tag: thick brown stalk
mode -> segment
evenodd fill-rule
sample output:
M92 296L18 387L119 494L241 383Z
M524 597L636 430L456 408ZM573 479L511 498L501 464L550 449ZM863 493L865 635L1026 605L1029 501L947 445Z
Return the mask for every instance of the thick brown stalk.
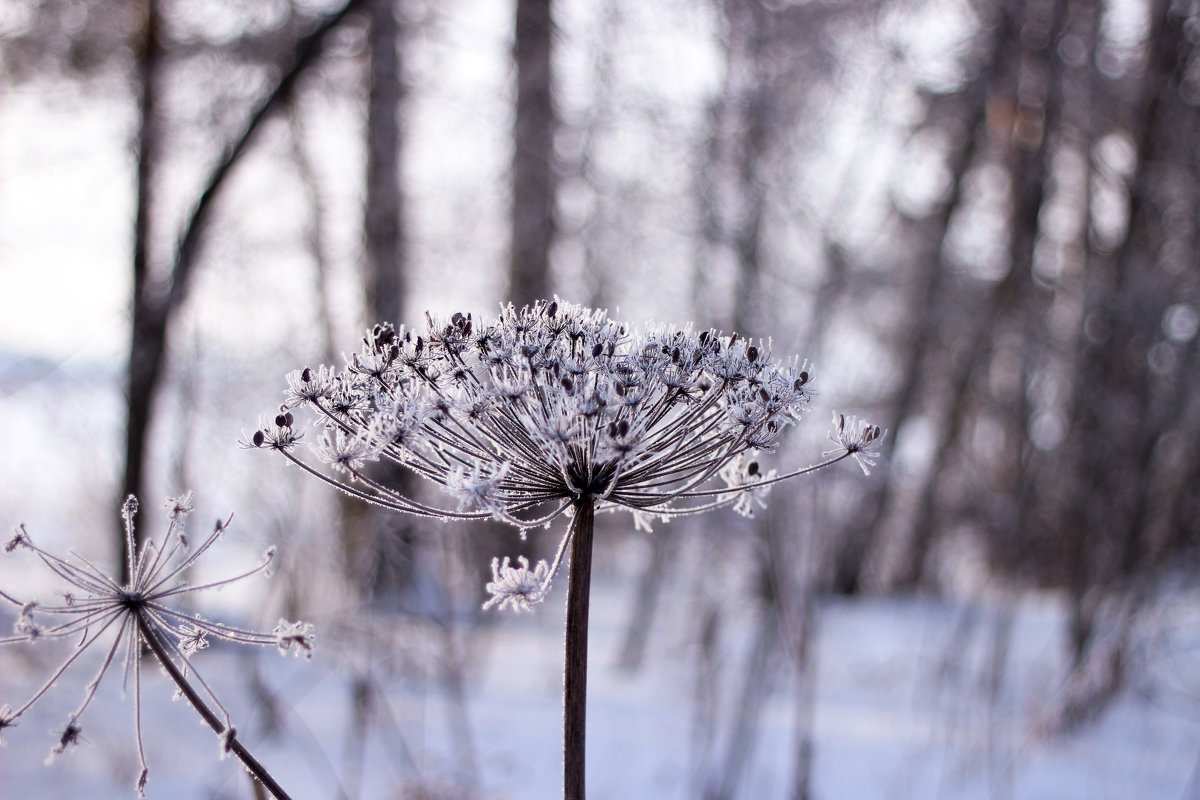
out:
M571 534L571 550L568 581L567 616L564 692L564 800L585 800L585 736L589 597L594 518L594 500L589 495L576 502Z

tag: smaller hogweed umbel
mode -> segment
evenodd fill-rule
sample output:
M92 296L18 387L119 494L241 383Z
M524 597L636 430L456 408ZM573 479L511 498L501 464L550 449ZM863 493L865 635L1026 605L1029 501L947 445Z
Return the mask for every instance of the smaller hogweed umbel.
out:
M875 461L884 431L835 414L834 440L838 445L822 463L784 474L763 472L751 454L774 449L784 429L800 419L813 397L811 368L798 358L775 360L767 344L707 330L654 325L637 334L600 311L556 301L521 308L503 306L497 319L476 321L469 313L438 320L428 314L423 332L377 324L341 370L310 366L287 375L286 400L273 420L266 420L242 445L276 450L303 469L355 497L398 511L444 519L494 518L527 529L576 512L581 501L601 510L625 509L633 513L636 525L648 529L650 521L730 506L749 515L771 485L853 456L865 471ZM569 529L552 564L495 560L488 605L526 609L543 599L568 550ZM396 463L440 486L458 501L452 508L440 508L379 481L367 465L375 460ZM304 407L316 415L316 429L301 431L292 412ZM300 455L302 438L326 470L311 464Z
M141 769L135 787L142 796L148 775L141 722L141 653L148 648L193 707L219 737L222 754L233 753L277 799L288 795L243 746L224 707L195 669L191 657L209 646L209 637L235 643L278 647L280 652L311 657L314 637L311 624L281 621L271 634L248 630L176 610L173 606L182 596L230 584L269 570L275 548L270 548L260 564L238 575L193 586L184 582L184 576L222 537L230 521L218 521L210 535L191 548L184 521L192 508L192 493L166 501L169 521L162 539L137 546L133 528L138 501L131 495L123 505L128 581L124 586L74 551L63 558L39 547L21 525L4 548L7 554L26 550L66 584L55 602L22 601L0 589L0 599L20 608L13 635L0 638L0 646L46 639L75 639L74 649L32 696L18 707L0 706L0 745L4 729L14 726L50 690L85 651L99 648L103 653L98 671L86 686L81 704L71 712L51 755L51 759L81 741L81 720L109 669L122 657L126 682L131 672L135 711L134 738Z

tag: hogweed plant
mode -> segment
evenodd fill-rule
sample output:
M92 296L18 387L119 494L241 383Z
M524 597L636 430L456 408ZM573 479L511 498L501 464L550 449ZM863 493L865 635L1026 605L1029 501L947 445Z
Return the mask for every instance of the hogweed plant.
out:
M75 647L38 690L20 706L0 706L0 733L16 724L89 649L102 651L100 667L85 688L82 702L70 714L49 759L53 759L81 741L81 718L92 702L105 675L122 659L126 686L132 674L135 746L141 767L135 789L143 797L149 771L143 747L141 682L143 651L148 651L174 682L179 692L218 736L222 756L233 753L260 784L279 800L288 800L288 794L242 743L227 711L192 663L196 652L209 647L209 637L240 644L278 647L280 652L311 657L314 640L312 625L281 620L271 633L247 630L178 610L172 606L185 595L223 587L269 570L275 548L269 548L262 562L239 575L194 586L184 580L186 573L221 539L231 520L218 521L210 535L191 548L184 521L192 508L191 493L167 501L169 523L161 539L137 545L134 528L137 500L131 495L122 507L129 583L122 585L87 559L71 551L65 558L39 547L21 525L5 546L6 553L30 552L64 584L55 602L22 601L0 589L0 599L20 608L13 635L0 638L0 646L49 639L73 639Z
M875 463L884 433L876 426L835 414L834 447L821 463L782 473L762 470L752 454L773 450L785 429L802 418L813 396L811 367L798 359L775 360L768 344L693 328L652 325L638 334L600 311L556 301L521 308L503 306L497 319L477 322L468 313L437 319L428 314L423 333L382 323L374 327L342 368L306 367L287 375L286 400L273 420L264 419L243 446L277 451L298 467L353 497L396 511L444 520L497 519L525 531L563 517L570 519L553 560L531 566L525 557L494 559L485 606L526 610L545 599L555 578L569 557L564 688L564 797L583 799L588 608L595 513L623 509L632 512L635 526L649 530L650 522L727 507L749 515L771 486L851 458L866 470ZM397 464L443 488L457 503L445 508L389 485L367 466L376 460ZM292 413L303 407L313 413L315 424L303 431Z

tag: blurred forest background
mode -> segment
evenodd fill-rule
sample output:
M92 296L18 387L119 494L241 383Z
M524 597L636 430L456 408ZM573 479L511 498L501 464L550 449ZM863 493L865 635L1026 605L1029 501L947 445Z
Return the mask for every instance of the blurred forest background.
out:
M491 556L553 548L556 536L413 522L366 511L235 441L279 404L287 370L340 360L376 320L421 326L425 309L490 315L499 303L558 295L639 325L650 318L772 338L776 354L797 353L815 362L819 409L769 461L783 468L818 458L830 410L857 413L890 430L885 463L868 478L846 469L778 489L752 522L721 515L634 533L627 517L610 517L595 567L616 587L611 655L621 675L664 669L688 686L690 761L673 797L748 798L760 720L785 686L793 739L775 797L808 798L823 746L812 730L822 618L849 602L931 600L952 609L942 675L976 646L969 668L985 709L1006 702L1020 607L1032 598L1057 610L1058 689L1043 703L1037 729L1073 736L1102 718L1114 698L1146 691L1146 628L1164 607L1193 609L1200 525L1200 5L1192 0L446 0L0 0L0 453L0 520L116 564L119 500L132 491L146 500L142 525L154 531L156 499L194 489L204 518L233 511L250 550L275 541L285 562L260 607L318 622L324 647L341 654L349 732L335 746L345 796L358 796L353 760L385 717L384 679L420 671L457 712L449 782L427 797L482 796L467 706L480 633L509 622L477 611ZM997 759L988 763L987 796L1007 796L1019 782ZM1200 723L1200 675L1192 665L1185 716ZM487 660L505 659L503 631L487 645ZM1200 790L1189 768L1173 797ZM1172 659L1197 647L1162 643ZM29 580L0 564L5 582ZM537 754L556 771L557 749Z

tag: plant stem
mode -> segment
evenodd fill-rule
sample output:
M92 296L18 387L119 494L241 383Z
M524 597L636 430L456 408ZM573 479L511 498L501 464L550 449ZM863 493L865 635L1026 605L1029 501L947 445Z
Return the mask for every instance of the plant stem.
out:
M143 640L192 706L219 737L226 733L226 725L221 719L205 702L187 680L168 654L154 629L148 624L141 614L137 614L138 627ZM239 758L250 774L255 779L278 800L291 800L290 796L242 743L234 731L228 740L228 750Z
M564 689L564 800L585 800L585 733L589 597L594 517L594 500L589 495L576 502L571 534L571 552L568 579L568 585Z

